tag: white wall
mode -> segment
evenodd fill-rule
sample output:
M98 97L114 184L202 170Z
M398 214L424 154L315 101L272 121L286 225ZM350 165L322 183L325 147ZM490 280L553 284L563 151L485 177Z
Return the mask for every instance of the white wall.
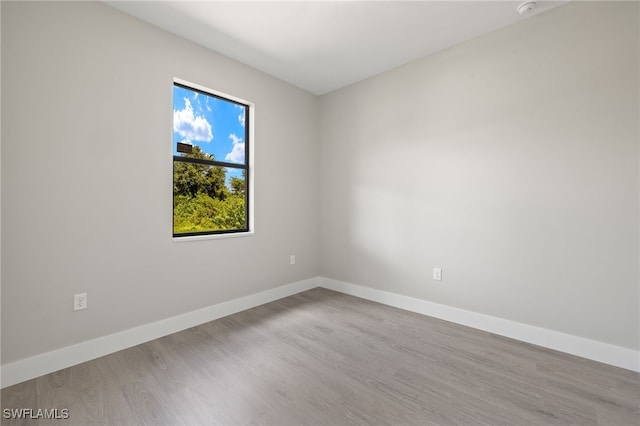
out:
M637 3L575 2L320 98L96 3L1 3L2 71L2 252L1 327L3 364L317 275L337 279L630 348L639 349L639 197L639 12ZM253 237L183 243L171 242L171 83L176 76L256 103L256 233ZM89 310L74 313L71 309L73 293L89 293ZM444 268L443 282L430 279L432 266ZM288 255L297 254L297 266L289 267Z
M640 348L639 287L639 22L638 3L575 2L324 96L321 100L322 274L328 277L634 349ZM431 280L432 267L443 267L443 282Z
M2 360L3 364L239 297L318 275L318 99L312 95L130 17L99 3L74 2L64 3L2 2ZM174 76L256 103L255 168L255 236L184 243L171 242L172 164L171 156L172 84ZM87 291L89 307L86 311L72 312L72 294ZM297 254L296 267L289 266L289 254Z

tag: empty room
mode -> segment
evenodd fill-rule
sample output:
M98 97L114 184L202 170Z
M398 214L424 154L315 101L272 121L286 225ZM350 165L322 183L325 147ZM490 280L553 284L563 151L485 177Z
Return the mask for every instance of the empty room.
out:
M0 368L2 425L636 425L640 424L640 2L634 1L41 1L1 1L1 150L1 197Z

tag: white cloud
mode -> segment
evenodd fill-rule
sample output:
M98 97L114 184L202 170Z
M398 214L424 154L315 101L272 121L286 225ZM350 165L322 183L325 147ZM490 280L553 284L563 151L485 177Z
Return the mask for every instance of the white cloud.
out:
M239 110L240 110L240 114L238 116L238 120L242 127L245 127L245 106L239 104L235 104L234 102L234 107Z
M225 160L234 163L244 163L245 145L242 139L234 134L230 134L228 139L231 139L233 143L233 147L231 151L225 156Z
M194 140L208 142L213 139L213 134L211 125L204 116L196 116L194 113L193 108L189 99L185 98L185 108L181 110L174 110L173 125L174 131L179 133L184 138L189 141Z

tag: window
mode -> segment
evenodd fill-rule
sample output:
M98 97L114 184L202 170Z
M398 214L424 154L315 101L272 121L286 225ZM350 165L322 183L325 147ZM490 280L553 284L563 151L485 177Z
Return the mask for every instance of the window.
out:
M249 232L249 157L249 105L200 88L195 88L181 82L174 82L173 91L173 237L203 235Z

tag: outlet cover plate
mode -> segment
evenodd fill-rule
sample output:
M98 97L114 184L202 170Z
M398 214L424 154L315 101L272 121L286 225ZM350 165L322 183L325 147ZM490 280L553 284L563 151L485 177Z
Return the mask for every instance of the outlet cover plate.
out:
M82 310L87 309L87 293L82 293L74 295L74 311Z
M433 279L438 281L442 280L442 269L440 268L434 268L433 271Z

